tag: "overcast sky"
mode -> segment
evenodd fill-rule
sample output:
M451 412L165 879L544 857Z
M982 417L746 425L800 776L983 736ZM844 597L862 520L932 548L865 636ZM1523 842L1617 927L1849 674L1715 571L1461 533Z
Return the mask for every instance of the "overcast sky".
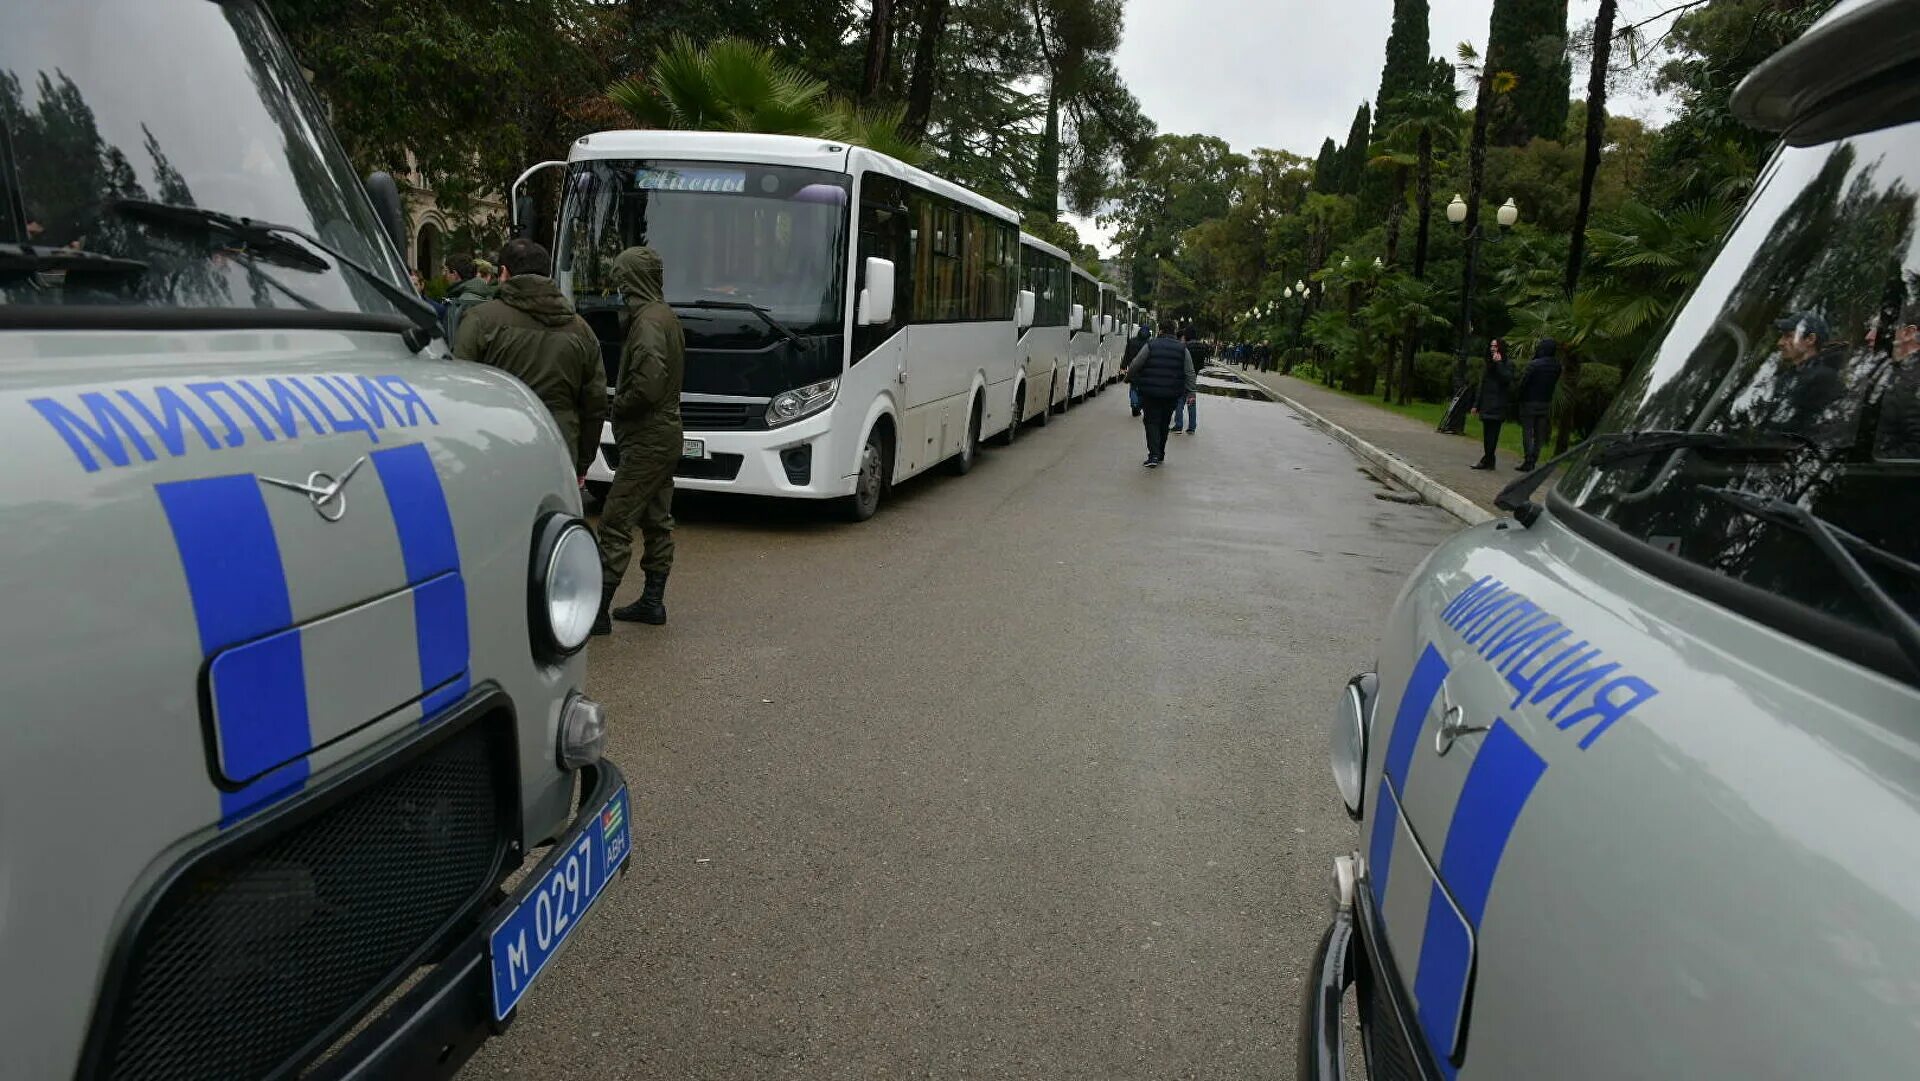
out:
M1327 136L1343 142L1357 106L1376 94L1392 12L1392 0L1127 0L1123 41L1116 58L1120 74L1162 132L1217 134L1242 153L1257 147L1279 148L1312 157ZM1430 0L1430 48L1434 55L1452 58L1459 41L1483 50L1492 0ZM1623 89L1609 109L1657 123L1667 115L1662 101ZM1671 0L1621 0L1620 22L1635 22L1673 5ZM1569 23L1576 29L1592 21L1598 0L1571 0ZM1098 229L1082 219L1069 219L1108 255L1110 230ZM1576 60L1576 97L1584 94L1586 75Z

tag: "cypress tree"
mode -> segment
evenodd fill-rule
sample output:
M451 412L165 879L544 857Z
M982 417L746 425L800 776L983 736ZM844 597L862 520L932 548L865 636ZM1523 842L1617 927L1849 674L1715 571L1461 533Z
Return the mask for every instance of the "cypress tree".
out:
M1371 125L1371 109L1364 101L1357 110L1346 142L1340 152L1340 159L1337 167L1338 191L1344 194L1357 194L1366 171L1369 156Z
M1337 190L1338 168L1340 157L1340 150L1331 138L1326 138L1320 149L1313 173L1313 188L1317 193L1332 194Z
M1387 40L1384 66L1374 111L1375 130L1391 128L1398 118L1390 115L1389 102L1404 95L1424 89L1429 63L1429 0L1395 0L1390 34Z
M1523 146L1533 137L1561 139L1567 122L1571 65L1567 53L1568 0L1494 0L1485 59L1489 73L1511 73L1516 83L1510 91L1499 95L1492 120L1491 141L1494 145Z

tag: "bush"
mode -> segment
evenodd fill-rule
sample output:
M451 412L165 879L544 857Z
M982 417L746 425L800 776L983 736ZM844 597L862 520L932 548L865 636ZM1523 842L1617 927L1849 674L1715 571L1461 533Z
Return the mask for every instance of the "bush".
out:
M1592 432L1616 395L1622 378L1620 368L1614 365L1589 361L1580 365L1576 376L1570 380L1563 379L1556 391L1555 407L1561 421L1576 438L1583 438Z
M1433 351L1421 351L1415 357L1413 378L1410 387L1412 398L1428 401L1448 401L1451 395L1452 376L1456 359L1454 353Z

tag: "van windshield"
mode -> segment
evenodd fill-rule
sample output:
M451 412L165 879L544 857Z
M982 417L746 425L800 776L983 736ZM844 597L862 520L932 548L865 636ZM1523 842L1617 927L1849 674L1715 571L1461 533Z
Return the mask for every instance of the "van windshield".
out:
M291 226L309 233L403 286L407 278L378 234L377 222L299 71L255 3L199 0L92 0L83 4L0 4L0 306L56 307L72 320L109 307L329 310L390 315L399 310L360 275L295 242L208 225L191 214L164 214L139 204L182 206Z
M1716 447L1699 440L1638 456L1599 449L1584 455L1557 487L1558 498L1626 535L1750 588L1736 592L1792 602L1777 624L1792 633L1881 633L1884 625L1808 535L1789 521L1751 513L1752 500L1726 499L1717 489L1796 504L1858 540L1855 554L1899 608L1920 616L1920 464L1920 234L1915 233L1920 190L1920 124L1908 124L1817 147L1783 149L1763 174L1754 197L1706 276L1624 387L1602 430L1716 433L1728 437Z
M826 171L752 163L601 160L578 163L569 170L559 232L558 273L578 304L590 307L596 297L611 302L617 292L610 272L615 255L631 245L648 245L662 258L666 299L675 304L752 304L797 335L839 334L843 321L850 178ZM690 346L746 344L712 339L744 335L757 341L775 333L764 321L738 318L688 318L682 318Z

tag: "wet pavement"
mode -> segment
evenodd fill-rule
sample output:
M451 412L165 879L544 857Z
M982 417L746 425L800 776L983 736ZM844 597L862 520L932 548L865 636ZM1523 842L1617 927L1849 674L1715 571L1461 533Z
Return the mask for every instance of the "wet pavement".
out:
M843 526L816 506L685 498L666 628L624 626L592 646L590 688L612 715L610 753L632 781L635 861L529 996L513 1029L475 1057L462 1078L1131 1078L1290 1078L1300 979L1326 920L1331 856L1355 845L1326 768L1324 719L1344 678L1369 663L1379 622L1409 569L1456 524L1437 509L1385 501L1348 453L1279 404L1209 395L1201 400L1199 434L1172 436L1165 469L1143 471L1144 441L1121 386L983 456L971 476L910 481L870 523Z

